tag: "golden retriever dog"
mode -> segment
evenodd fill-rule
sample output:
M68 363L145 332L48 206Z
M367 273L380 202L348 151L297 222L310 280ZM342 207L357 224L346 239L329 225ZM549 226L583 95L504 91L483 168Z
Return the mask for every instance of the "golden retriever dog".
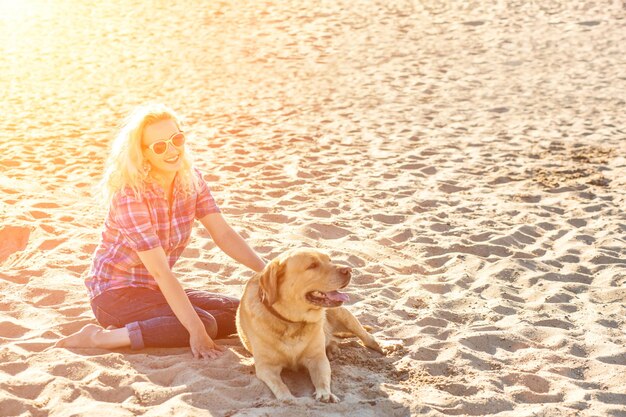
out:
M245 348L253 355L257 377L265 383L279 400L291 400L295 399L281 378L281 372L284 368L295 370L303 367L308 370L315 389L315 399L325 402L339 402L338 398L331 392L331 371L328 355L337 353L338 347L333 338L333 332L347 331L360 338L364 345L383 354L379 344L362 326L359 322L342 304L348 300L348 295L337 291L346 287L351 279L351 268L333 264L327 255L311 249L301 249L284 253L268 264L262 272L256 275L247 283L237 313L237 327L239 336Z

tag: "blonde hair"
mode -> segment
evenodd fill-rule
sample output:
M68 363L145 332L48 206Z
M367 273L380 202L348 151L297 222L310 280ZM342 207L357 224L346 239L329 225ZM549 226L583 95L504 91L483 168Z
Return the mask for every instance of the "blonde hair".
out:
M102 203L109 205L116 192L124 190L131 190L138 199L146 192L145 184L151 180L144 168L144 158L142 150L142 140L145 128L154 123L164 120L173 120L181 131L182 122L180 117L170 108L162 104L146 104L135 109L126 119L118 134L112 143L110 153L105 166L104 175L99 185ZM183 191L189 195L197 186L197 178L193 169L193 159L189 147L187 145L182 158L182 165L178 173L178 181Z

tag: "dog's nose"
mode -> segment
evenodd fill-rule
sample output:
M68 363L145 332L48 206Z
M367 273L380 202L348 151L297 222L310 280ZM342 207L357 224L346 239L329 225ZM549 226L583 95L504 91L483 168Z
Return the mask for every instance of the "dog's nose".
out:
M349 267L343 267L339 269L339 273L346 276L350 276L352 271L353 270Z

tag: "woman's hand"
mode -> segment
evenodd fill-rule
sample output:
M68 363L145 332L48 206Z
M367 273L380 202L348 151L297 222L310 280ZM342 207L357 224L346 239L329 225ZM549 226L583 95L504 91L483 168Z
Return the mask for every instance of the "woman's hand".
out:
M192 351L194 357L198 359L204 358L209 359L217 358L225 349L214 342L207 333L206 329L200 318L191 303L183 288L170 269L164 249L160 246L156 248L137 252L140 259L154 278L172 310L180 322L190 332L190 344Z
M204 328L190 335L190 345L194 359L214 359L220 356L225 351L224 347L217 344L211 339Z

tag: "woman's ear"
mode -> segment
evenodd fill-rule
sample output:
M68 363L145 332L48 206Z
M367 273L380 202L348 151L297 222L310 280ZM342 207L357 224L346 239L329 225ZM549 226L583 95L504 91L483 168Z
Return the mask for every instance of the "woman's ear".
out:
M261 273L260 281L261 297L263 302L271 306L277 301L278 291L278 283L280 275L283 273L284 265L280 263L279 259L275 259L267 265Z

